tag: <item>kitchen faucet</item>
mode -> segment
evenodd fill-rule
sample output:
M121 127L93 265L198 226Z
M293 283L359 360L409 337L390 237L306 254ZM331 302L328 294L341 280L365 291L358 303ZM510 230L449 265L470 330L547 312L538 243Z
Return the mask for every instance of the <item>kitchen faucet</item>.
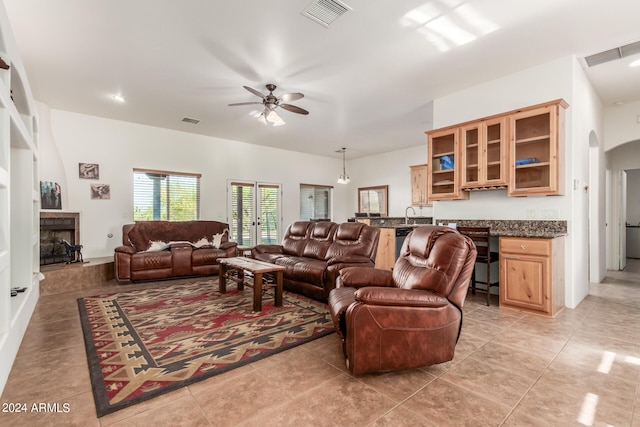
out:
M408 210L411 209L415 217L416 213L413 207L412 206L408 206L405 210L405 219L404 223L407 224L408 224Z

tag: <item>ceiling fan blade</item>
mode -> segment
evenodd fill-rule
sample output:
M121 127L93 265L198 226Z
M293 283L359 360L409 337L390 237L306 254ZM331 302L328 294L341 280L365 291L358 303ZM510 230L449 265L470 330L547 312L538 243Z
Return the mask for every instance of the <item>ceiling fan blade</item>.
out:
M304 97L304 94L300 93L287 93L279 97L279 101L289 102L292 101L298 100Z
M240 103L236 103L228 104L228 106L239 106L246 105L263 104L260 102L244 102Z
M296 106L288 104L280 104L279 106L284 109L288 111L300 114L308 115L309 113L308 111Z
M256 90L252 88L247 86L243 86L246 90L259 97L264 99L265 97L263 94Z

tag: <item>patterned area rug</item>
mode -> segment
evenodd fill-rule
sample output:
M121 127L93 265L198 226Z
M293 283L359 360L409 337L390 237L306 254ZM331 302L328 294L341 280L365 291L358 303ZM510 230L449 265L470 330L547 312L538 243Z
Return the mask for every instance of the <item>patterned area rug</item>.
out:
M335 331L326 304L284 291L283 307L274 307L271 290L263 297L263 311L252 312L252 289L245 287L244 291L229 291L225 294L219 294L216 279L82 298L78 300L88 359L91 379L98 417L184 386L230 370L326 335Z

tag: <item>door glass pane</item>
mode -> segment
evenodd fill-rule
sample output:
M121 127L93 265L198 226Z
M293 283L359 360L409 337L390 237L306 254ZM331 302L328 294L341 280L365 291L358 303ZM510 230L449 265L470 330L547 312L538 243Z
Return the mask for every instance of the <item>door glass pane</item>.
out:
M259 184L260 198L260 217L259 221L260 225L259 243L264 244L275 244L279 243L280 219L280 189L279 185L275 185Z
M255 222L255 202L254 193L255 185L252 183L231 183L230 188L230 209L231 213L230 228L230 239L243 246L251 246L255 244L254 238Z

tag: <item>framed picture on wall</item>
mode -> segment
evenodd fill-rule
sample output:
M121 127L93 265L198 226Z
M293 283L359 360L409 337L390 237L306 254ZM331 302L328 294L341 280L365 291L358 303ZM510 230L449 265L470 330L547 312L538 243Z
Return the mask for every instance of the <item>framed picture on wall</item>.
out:
M41 199L41 209L62 209L61 204L61 188L59 184L54 182L46 181L40 181Z
M99 165L91 163L79 163L79 179L99 179Z
M91 199L110 199L110 185L108 184L91 184Z

